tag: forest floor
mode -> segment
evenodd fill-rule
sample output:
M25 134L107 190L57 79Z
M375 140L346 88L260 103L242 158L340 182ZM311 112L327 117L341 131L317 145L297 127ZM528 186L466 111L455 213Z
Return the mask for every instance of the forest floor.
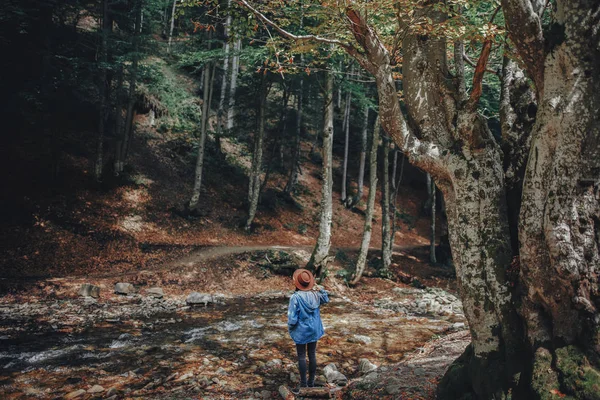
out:
M286 330L286 308L291 289L290 278L274 266L283 258L286 267L305 262L310 253L304 248L242 248L234 250L217 247L196 252L159 269L124 275L50 278L38 282L33 289L0 297L0 395L8 399L51 398L107 398L114 394L119 398L275 399L279 384L296 385L297 376L293 345ZM322 316L327 333L319 343L318 362L321 374L325 365L332 363L351 381L336 394L339 398L358 399L382 398L433 399L435 385L447 366L462 352L470 340L453 280L444 267L423 267L422 259L415 257L422 265L405 266L400 272L413 275L423 286L419 288L390 280L372 277L373 268L356 288L347 288L340 276L344 265L336 263L323 283L331 295L331 303L323 307ZM93 283L100 287L99 299L78 297L77 292L82 283ZM185 299L193 290L210 295L207 305L192 306ZM134 283L137 292L127 296L113 293L115 282ZM380 368L369 373L359 371L359 361L365 358ZM155 299L146 290L153 287L162 287L165 297ZM356 251L346 251L350 260L356 259ZM404 251L396 250L395 261L403 257ZM318 382L325 386L327 377L319 376Z

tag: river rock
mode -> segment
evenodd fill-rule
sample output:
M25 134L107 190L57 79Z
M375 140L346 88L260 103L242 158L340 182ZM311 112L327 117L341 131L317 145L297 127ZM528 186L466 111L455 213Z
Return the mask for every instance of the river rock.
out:
M132 284L128 283L124 283L120 282L122 283L117 283L115 286L114 292L118 294L127 295L128 295L136 293L135 288Z
M273 359L269 361L265 364L266 369L267 368L271 368L269 369L276 368L281 368L282 364L282 360L278 359Z
M347 377L337 370L335 363L330 363L323 369L323 373L326 378L328 383L331 383L340 386L345 386L348 381Z
M214 303L213 296L209 294L196 292L191 292L186 299L186 303L189 305L197 305L204 304L204 306L206 306L210 303Z
M118 390L114 387L110 387L106 393L107 398L108 397L115 396L118 394Z
M100 289L98 286L92 284L86 283L81 286L79 291L78 294L83 297L90 297L97 298L99 297Z
M360 373L365 374L374 371L378 368L375 364L371 363L368 359L364 358L363 358L359 360L359 364L358 369Z
M162 288L158 287L154 287L146 290L146 294L151 297L160 299L164 297L164 292Z
M369 336L361 335L353 335L347 340L350 342L355 343L359 343L367 345L371 344L372 341L370 337Z
M80 389L67 394L64 398L65 400L69 400L78 398L86 394L86 391L82 389Z
M87 392L87 393L94 394L100 393L104 392L105 389L102 386L98 385L93 385Z

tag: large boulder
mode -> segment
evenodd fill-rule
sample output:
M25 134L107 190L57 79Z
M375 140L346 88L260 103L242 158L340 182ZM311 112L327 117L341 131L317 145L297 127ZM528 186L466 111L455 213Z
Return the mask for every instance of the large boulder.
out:
M90 297L97 298L99 297L100 289L98 286L93 285L93 284L86 283L81 285L81 287L79 291L79 295L83 297Z
M115 284L115 288L114 290L116 294L129 295L136 293L135 287L132 284L128 283L124 283L120 282L120 283Z

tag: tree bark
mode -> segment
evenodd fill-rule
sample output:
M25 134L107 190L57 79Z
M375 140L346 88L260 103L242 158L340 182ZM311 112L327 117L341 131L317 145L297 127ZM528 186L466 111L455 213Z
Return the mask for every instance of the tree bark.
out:
M503 70L501 79L500 116L502 139L502 147L504 154L504 167L505 173L509 222L513 251L518 252L519 245L518 238L518 221L521 204L522 188L526 165L531 143L531 134L537 109L534 90L530 88L529 82L516 62L505 56L503 62Z
M250 177L248 197L249 211L245 227L248 232L251 229L252 223L256 214L260 196L263 152L263 146L265 127L265 112L267 95L266 76L263 74L261 78L258 113L258 131L254 139L254 147L251 172Z
M324 96L324 116L323 139L322 156L323 160L322 173L322 188L319 233L315 247L306 268L314 270L316 275L319 276L327 269L327 265L331 259L329 252L331 242L332 208L332 190L333 186L332 171L332 158L333 136L334 132L333 127L334 104L333 103L333 78L331 73L327 73L326 80L326 86Z
M379 139L379 123L378 116L375 126L370 154L369 178L370 182L369 192L365 214L365 221L363 231L363 236L354 275L349 283L356 286L363 274L365 269L371 236L372 230L372 225L377 187L377 154Z

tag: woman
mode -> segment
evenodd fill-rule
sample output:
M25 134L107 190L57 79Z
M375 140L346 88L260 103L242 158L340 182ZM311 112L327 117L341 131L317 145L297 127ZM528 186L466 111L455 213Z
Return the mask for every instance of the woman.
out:
M297 353L300 376L300 387L314 387L316 368L316 348L317 342L324 334L323 326L320 315L320 305L329 302L328 293L317 285L315 285L315 279L312 273L305 269L297 269L293 275L293 282L296 288L295 292L290 299L288 310L288 329L291 337L296 344ZM308 381L307 378L307 371L306 358L307 352L309 357L308 374Z

